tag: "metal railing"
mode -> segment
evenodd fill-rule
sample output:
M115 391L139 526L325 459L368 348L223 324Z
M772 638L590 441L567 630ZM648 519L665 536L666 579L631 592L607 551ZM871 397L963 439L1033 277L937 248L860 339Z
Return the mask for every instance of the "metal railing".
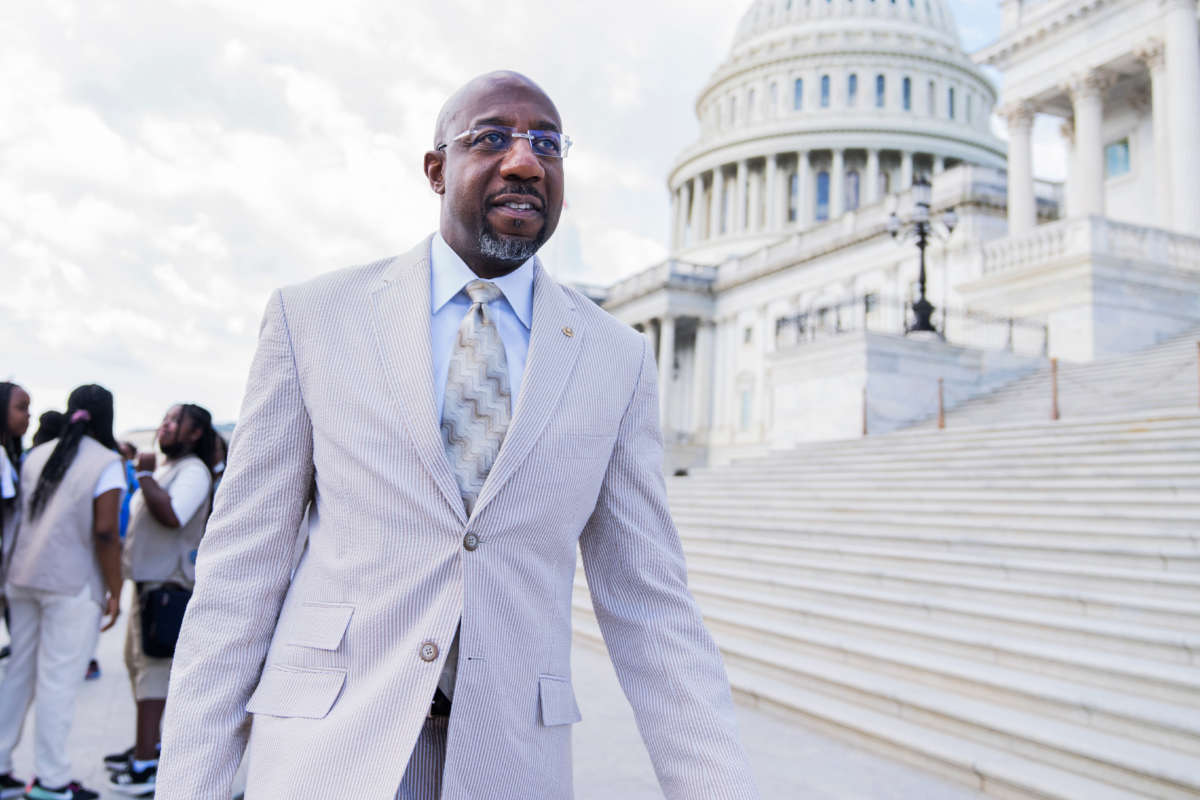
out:
M911 329L914 317L911 301L903 301L874 294L867 294L840 302L818 305L788 316L777 318L775 322L776 348L781 349L844 333L864 331L900 335ZM934 313L935 326L948 343L964 346L1013 352L1032 355L1047 355L1049 348L1048 325L1043 322L1024 318L999 316L977 310L940 307Z

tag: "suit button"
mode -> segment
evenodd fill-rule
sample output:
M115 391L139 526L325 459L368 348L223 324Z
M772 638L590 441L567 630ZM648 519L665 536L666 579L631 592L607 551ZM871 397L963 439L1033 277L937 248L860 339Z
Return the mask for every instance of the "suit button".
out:
M437 645L431 641L427 641L420 646L420 656L423 661L427 662L431 662L437 659L439 651Z
M479 537L474 533L468 533L464 536L463 543L464 548L469 551L473 551L479 546Z

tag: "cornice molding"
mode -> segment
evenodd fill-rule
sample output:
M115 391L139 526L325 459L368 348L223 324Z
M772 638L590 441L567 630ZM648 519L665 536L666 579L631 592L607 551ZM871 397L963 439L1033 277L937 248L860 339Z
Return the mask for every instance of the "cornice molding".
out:
M1021 22L1016 29L1004 35L995 43L977 52L973 59L978 64L986 64L1001 68L1019 51L1039 43L1066 27L1097 12L1101 7L1113 4L1114 0L1078 0L1060 8L1052 8L1030 20ZM1169 3L1175 0L1162 0Z

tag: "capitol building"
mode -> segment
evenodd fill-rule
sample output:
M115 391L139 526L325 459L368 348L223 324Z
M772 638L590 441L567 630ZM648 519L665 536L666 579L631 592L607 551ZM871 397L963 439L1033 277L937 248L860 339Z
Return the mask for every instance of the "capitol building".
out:
M1001 0L1004 24L993 44L967 55L945 0L754 0L742 18L728 55L696 95L698 137L680 151L666 178L672 200L670 258L602 290L598 298L611 313L646 333L658 353L660 395L670 469L680 469L819 439L843 439L905 427L935 414L939 380L944 403L951 407L1057 360L1082 363L1147 347L1200 323L1200 51L1196 0ZM1057 119L1067 155L1064 183L1033 176L1031 130L1038 115ZM922 299L934 308L924 323L913 309ZM999 71L1001 89L984 73L984 66ZM1006 141L992 132L995 117L1007 131ZM915 247L919 222L925 247Z

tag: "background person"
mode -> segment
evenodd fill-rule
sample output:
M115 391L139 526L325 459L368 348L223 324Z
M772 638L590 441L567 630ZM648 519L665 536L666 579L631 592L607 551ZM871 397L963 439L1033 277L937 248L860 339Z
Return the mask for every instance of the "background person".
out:
M99 795L71 781L67 745L78 686L99 631L113 627L120 610L120 541L118 535L118 512L124 480L112 432L113 396L103 387L88 384L72 391L67 404L68 425L58 439L38 446L27 455L22 468L22 524L10 558L6 587L11 613L12 655L0 689L0 797L18 797L25 783L12 777L12 756L30 703L36 703L35 760L36 780L24 796L30 800L93 800ZM102 612L109 618L100 628Z
M135 582L139 599L130 613L125 646L125 657L137 710L136 737L133 749L105 757L105 765L114 771L109 783L114 790L133 795L154 793L157 770L161 721L166 700L172 659L147 656L143 644L141 599L153 590L170 583L190 591L195 581L195 557L207 520L210 506L212 479L208 461L214 451L215 434L210 413L199 405L185 404L169 408L155 436L165 461L157 468L154 452L139 454L137 475L140 489L132 500L124 549L123 568L125 576Z
M67 421L66 416L61 412L54 410L49 410L42 413L39 417L39 426L32 440L33 447L58 438L66 427Z
M29 427L31 399L29 393L16 383L0 382L0 605L4 605L3 582L9 553L17 532L20 515L19 492L19 475L23 449L22 440ZM10 645L4 645L0 650L0 658L7 657L11 651ZM8 610L4 606L4 617L7 626Z

